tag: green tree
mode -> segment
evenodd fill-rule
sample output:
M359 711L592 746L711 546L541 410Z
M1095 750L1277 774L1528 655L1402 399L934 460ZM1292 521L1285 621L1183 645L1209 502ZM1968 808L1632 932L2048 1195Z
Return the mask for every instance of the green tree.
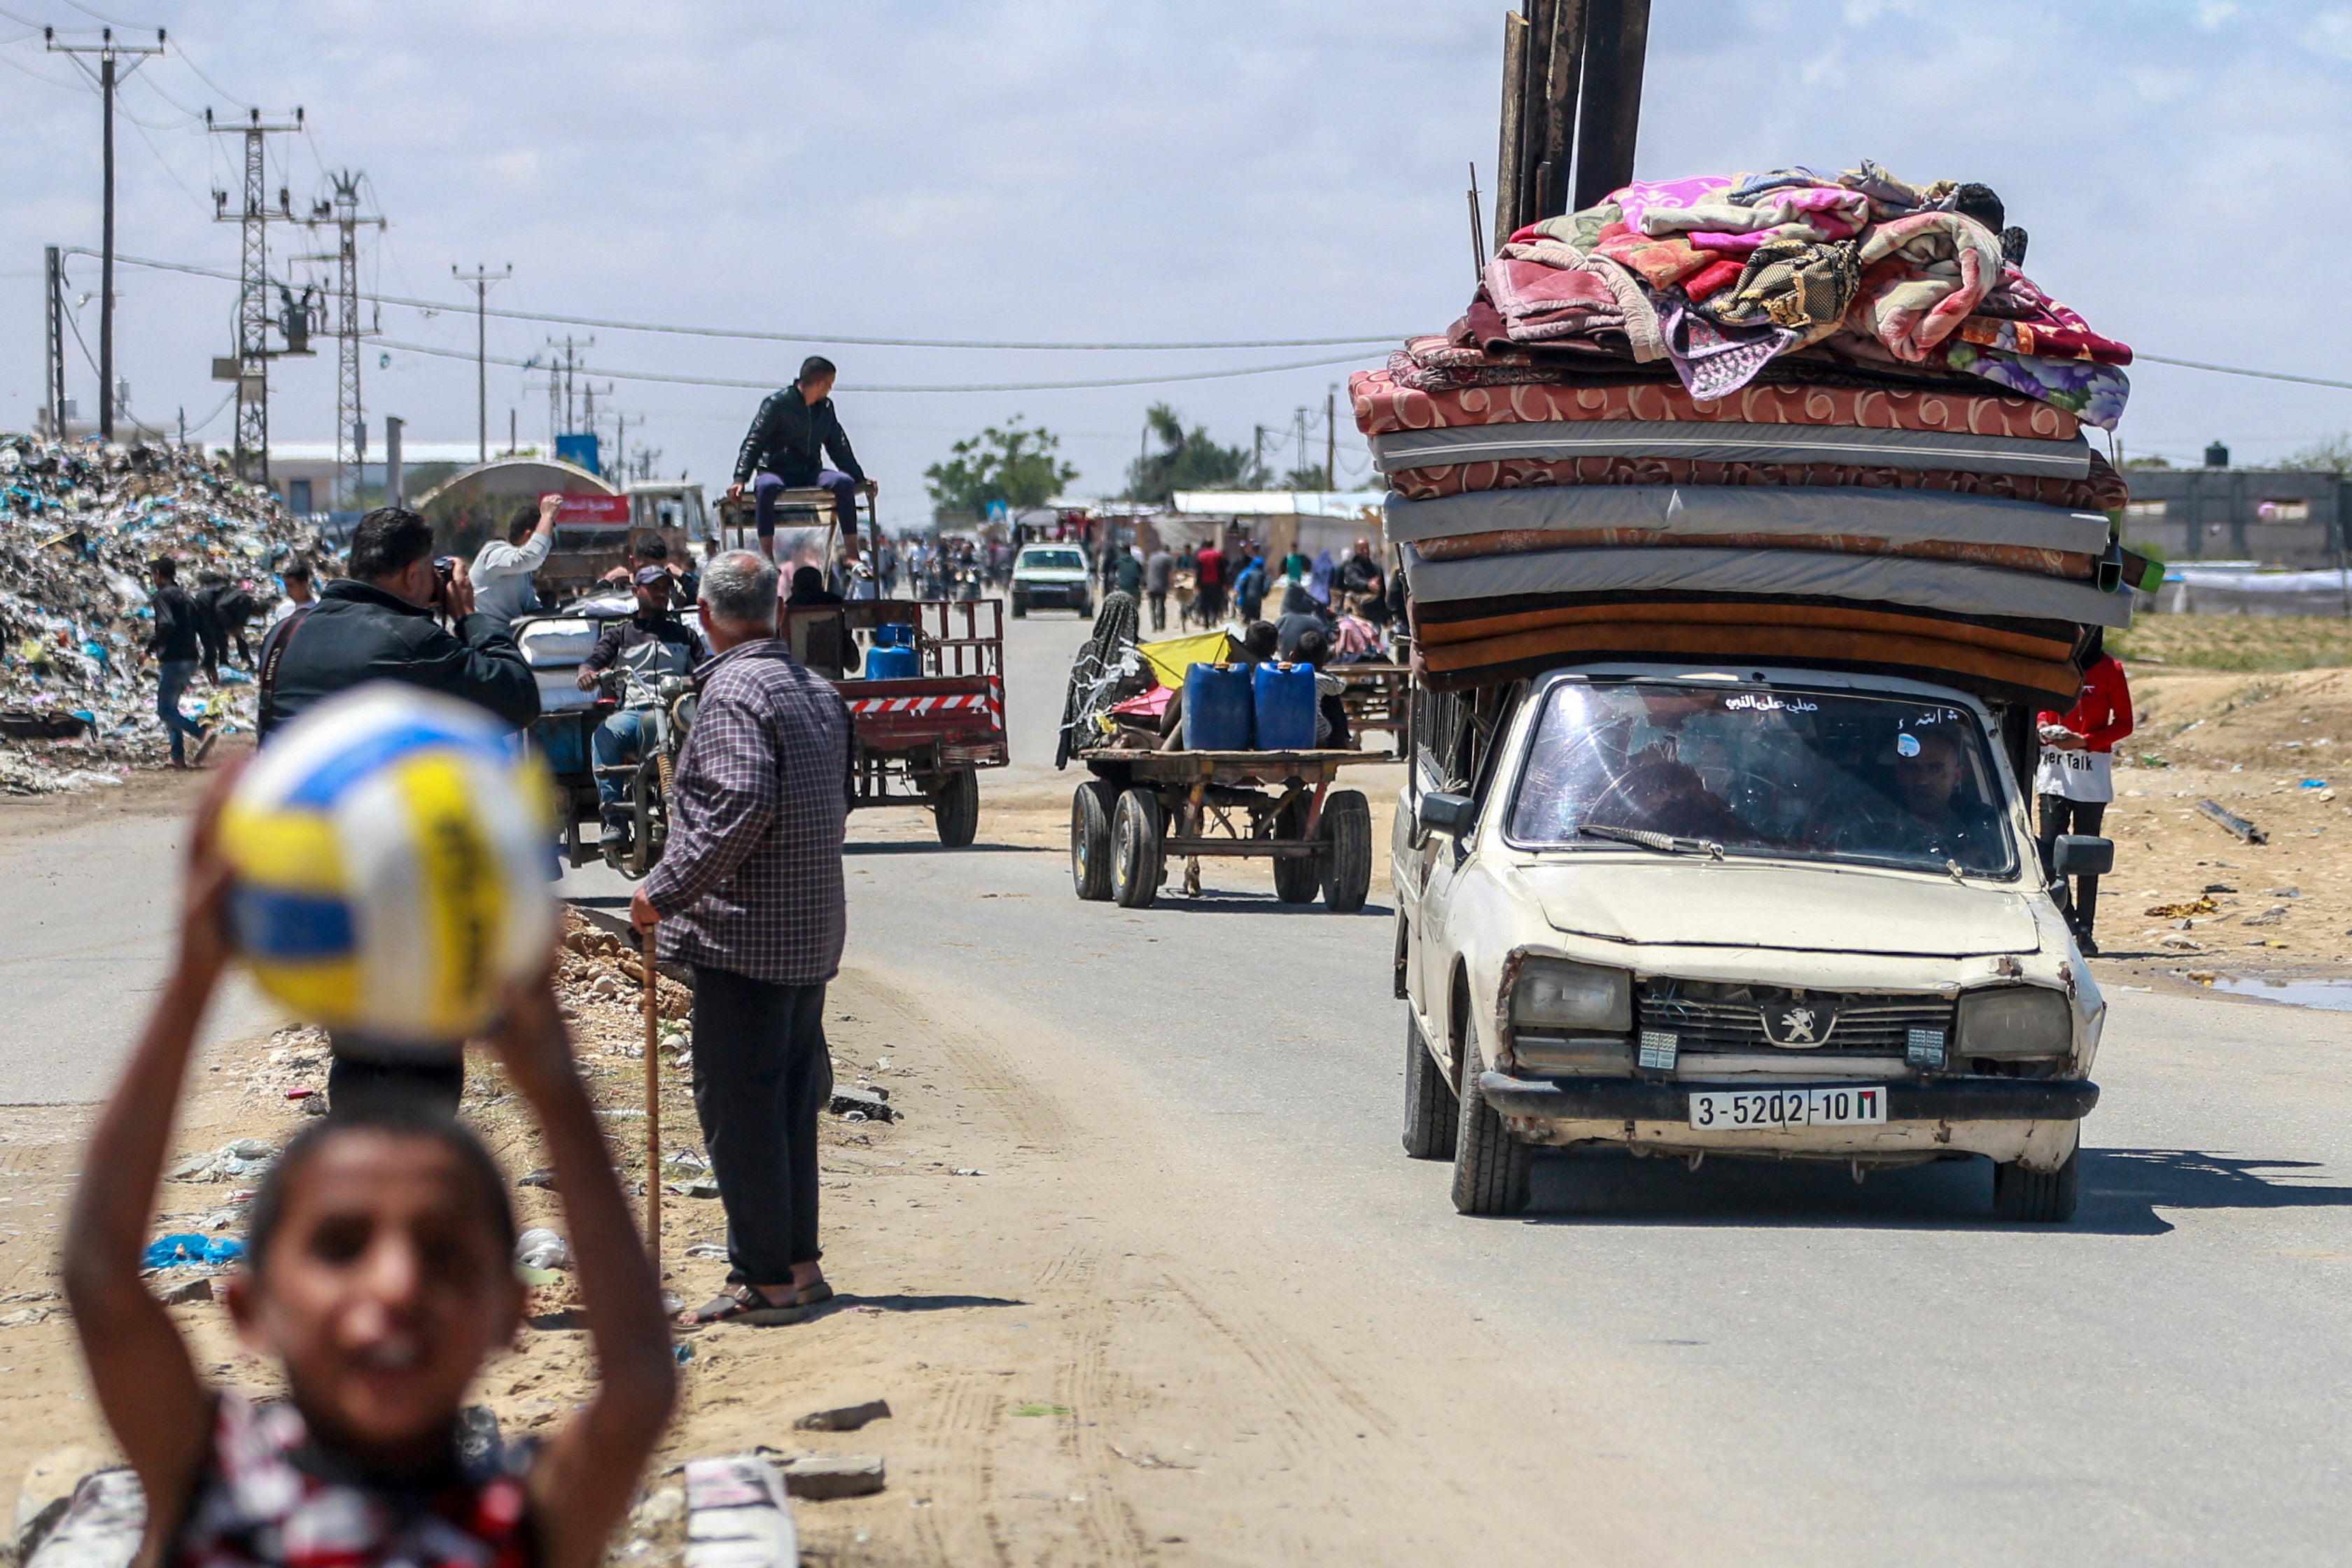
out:
M1203 425L1185 430L1181 414L1168 404L1156 404L1146 413L1150 433L1160 442L1160 450L1141 456L1129 465L1125 499L1164 506L1176 490L1234 489L1240 485L1252 464L1248 448L1221 446L1212 439Z
M1056 458L1060 437L1040 427L1026 427L1018 414L1003 427L990 426L978 435L953 444L949 461L932 464L925 472L929 494L942 510L982 514L998 500L1015 510L1042 506L1078 476L1076 468Z
M2338 433L2305 447L2288 456L2280 464L2283 468L2332 473L2341 477L2352 472L2352 434Z

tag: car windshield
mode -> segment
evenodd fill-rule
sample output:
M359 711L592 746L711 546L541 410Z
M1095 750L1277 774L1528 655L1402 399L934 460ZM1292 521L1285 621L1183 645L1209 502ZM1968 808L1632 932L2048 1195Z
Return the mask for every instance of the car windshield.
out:
M1066 549L1033 550L1024 552L1021 561L1023 567L1058 570L1083 570L1085 565L1083 556L1077 551Z
M2014 872L2016 857L1986 736L1969 710L1934 702L1849 693L1666 682L1557 684L1548 696L1509 809L1507 837L1520 847L1603 849L1636 844L1659 851L1850 861L2000 876Z

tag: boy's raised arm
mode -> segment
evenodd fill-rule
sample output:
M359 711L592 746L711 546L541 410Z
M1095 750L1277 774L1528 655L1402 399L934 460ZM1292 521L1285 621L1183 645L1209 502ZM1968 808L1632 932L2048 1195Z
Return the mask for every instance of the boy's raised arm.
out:
M592 1568L602 1560L605 1540L631 1505L641 1474L675 1404L676 1369L659 1285L617 1179L587 1094L573 1066L570 1044L550 982L541 982L517 1002L495 1043L509 1074L537 1112L566 1215L599 1371L598 1388L591 1405L560 1432L538 1461L530 1481L545 1568Z
M180 940L173 969L88 1148L69 1220L63 1257L65 1288L100 1405L147 1493L150 1534L179 1519L208 1450L212 1403L173 1322L141 1279L142 1258L189 1053L227 956L219 918L226 875L215 848L216 816L236 770L224 769L199 810L189 857Z

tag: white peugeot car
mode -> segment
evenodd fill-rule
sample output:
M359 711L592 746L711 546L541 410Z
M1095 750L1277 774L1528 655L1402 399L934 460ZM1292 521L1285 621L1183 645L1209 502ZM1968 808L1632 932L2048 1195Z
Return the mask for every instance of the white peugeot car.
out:
M1790 669L1723 672L1635 665L1559 672L1479 693L1419 695L1414 759L1393 836L1398 993L1408 1004L1406 1152L1454 1161L1454 1201L1466 1214L1508 1213L1527 1204L1531 1147L1613 1143L1638 1154L1833 1162L1855 1173L1975 1155L1993 1161L1995 1211L2005 1219L2064 1221L2076 1207L2079 1125L2099 1095L2089 1079L2105 1008L2049 890L1991 713L1974 698L1912 680ZM2055 846L2060 874L2108 870L2112 843L2068 837Z
M1024 546L1014 562L1012 579L1012 614L1016 617L1025 616L1031 607L1052 606L1071 608L1083 617L1092 614L1092 588L1085 552L1072 544L1039 543Z

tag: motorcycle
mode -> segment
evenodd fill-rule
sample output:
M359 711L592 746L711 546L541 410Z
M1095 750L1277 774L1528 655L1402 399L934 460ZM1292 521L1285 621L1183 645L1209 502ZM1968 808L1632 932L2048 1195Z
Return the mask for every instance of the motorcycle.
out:
M605 863L631 880L640 879L656 865L666 846L669 824L669 803L677 762L691 727L697 702L690 679L668 675L650 683L636 669L615 668L602 674L598 686L623 709L645 713L637 761L593 767L597 776L625 780L623 798L614 813L622 837L604 843Z

